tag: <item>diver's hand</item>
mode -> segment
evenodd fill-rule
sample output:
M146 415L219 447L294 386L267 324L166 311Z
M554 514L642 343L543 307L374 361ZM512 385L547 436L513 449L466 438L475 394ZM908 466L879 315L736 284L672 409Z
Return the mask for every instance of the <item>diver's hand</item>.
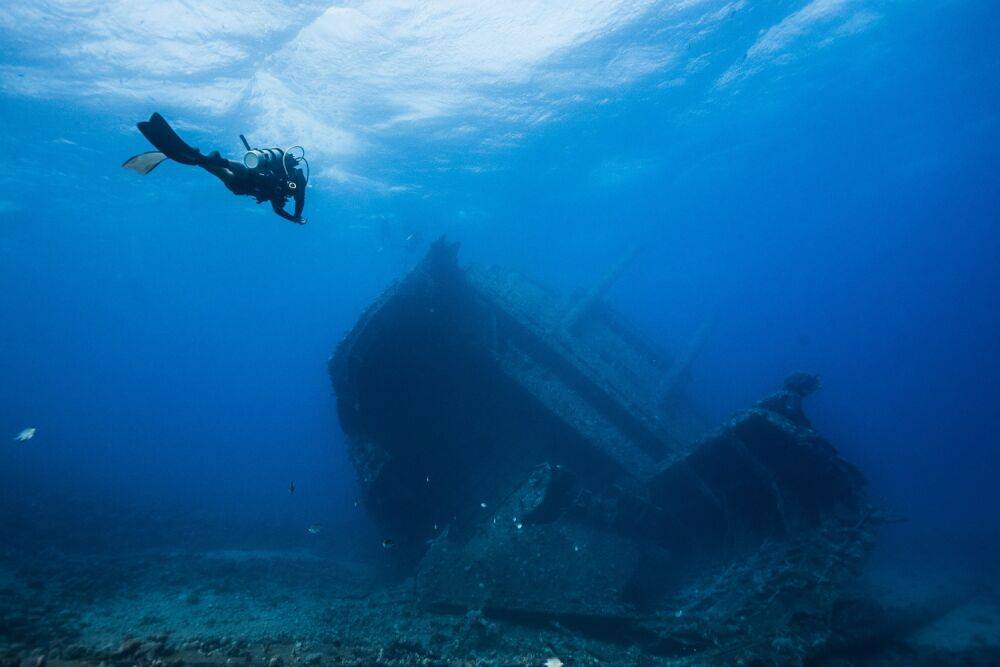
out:
M308 222L306 218L302 217L298 218L293 218L292 221L297 224L300 225L304 225Z

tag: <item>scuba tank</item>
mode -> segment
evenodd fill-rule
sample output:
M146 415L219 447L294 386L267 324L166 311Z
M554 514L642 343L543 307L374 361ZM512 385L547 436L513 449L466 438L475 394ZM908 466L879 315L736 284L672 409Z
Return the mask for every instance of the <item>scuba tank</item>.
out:
M289 161L293 169L300 163L304 163L307 167L304 175L307 184L309 176L309 166L304 156L305 152L302 146L293 146L285 150L277 148L252 148L243 134L239 136L246 150L243 160L244 165L249 169L259 171L268 171L279 173L279 168L284 172L289 190L295 190L298 186L292 179L289 167ZM296 148L300 152L297 156L292 153Z
M251 149L244 155L243 162L246 167L250 169L257 169L261 167L271 167L278 164L282 157L282 152L278 149Z

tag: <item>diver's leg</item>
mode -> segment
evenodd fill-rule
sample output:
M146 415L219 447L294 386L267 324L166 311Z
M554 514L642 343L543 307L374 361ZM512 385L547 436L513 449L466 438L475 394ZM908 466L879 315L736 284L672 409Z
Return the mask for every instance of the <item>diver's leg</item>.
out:
M204 159L204 161L199 166L218 178L225 184L228 189L237 194L242 194L241 183L246 180L248 170L243 164L222 158L219 153L215 151Z
M201 168L215 176L225 183L231 182L235 176L234 172L226 166L210 164L201 164Z

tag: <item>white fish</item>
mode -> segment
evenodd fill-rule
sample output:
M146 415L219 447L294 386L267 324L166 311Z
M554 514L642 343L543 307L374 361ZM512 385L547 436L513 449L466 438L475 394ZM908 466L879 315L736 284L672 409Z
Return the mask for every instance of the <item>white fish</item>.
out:
M32 428L25 428L14 437L14 440L20 442L25 442L31 439L35 436L36 432L36 428L30 427Z
M317 534L321 532L322 528L321 524L313 524L308 527L307 530L310 534Z
M559 658L555 657L550 657L552 658L547 659L545 663L545 667L563 667L563 662Z

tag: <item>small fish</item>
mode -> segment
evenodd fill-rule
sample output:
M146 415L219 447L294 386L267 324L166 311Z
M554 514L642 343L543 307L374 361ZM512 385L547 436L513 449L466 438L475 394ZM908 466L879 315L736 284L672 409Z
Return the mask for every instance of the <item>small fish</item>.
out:
M387 538L382 540L382 547L386 549L390 549L394 547L395 545L394 541L391 539Z
M318 524L313 524L308 527L307 531L311 534L319 534L322 529L322 525L317 523Z
M547 659L543 667L563 667L564 663L557 657L552 657Z
M292 481L289 486L288 489L291 495L294 495L296 489L294 481Z
M14 437L14 440L20 442L25 442L31 439L35 436L37 428L30 427L32 428L25 428Z

